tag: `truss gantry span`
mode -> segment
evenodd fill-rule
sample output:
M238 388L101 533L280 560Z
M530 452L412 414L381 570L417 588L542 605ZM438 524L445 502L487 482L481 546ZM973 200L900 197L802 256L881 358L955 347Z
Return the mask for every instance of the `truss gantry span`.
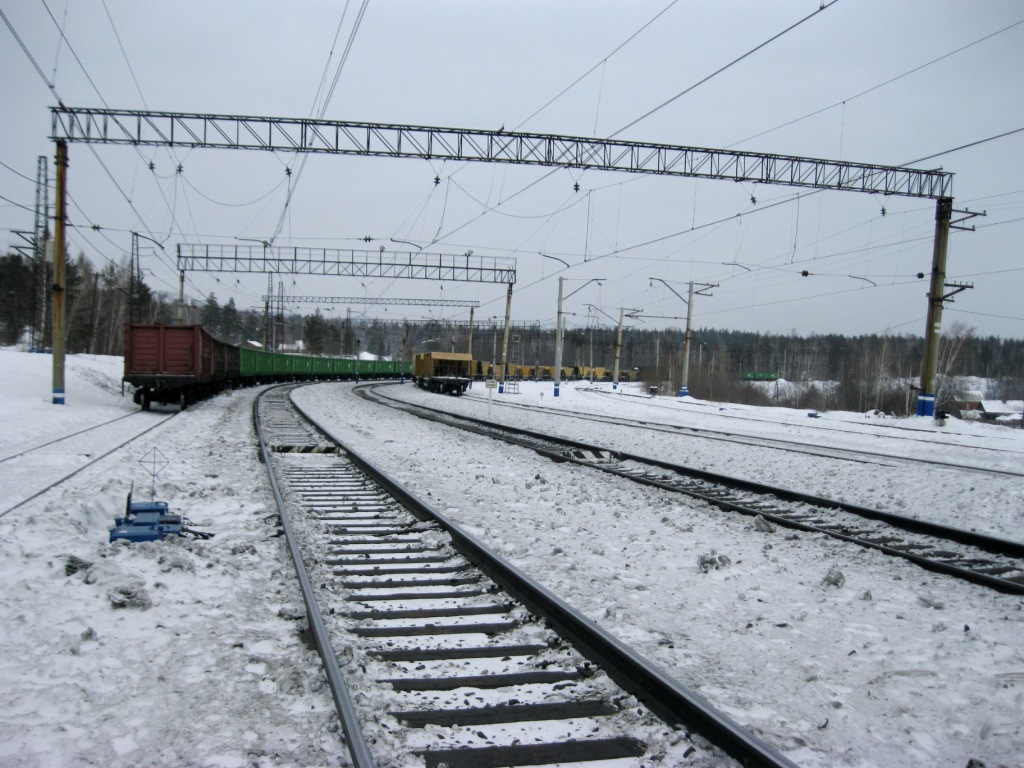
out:
M670 175L932 199L952 198L952 174L940 171L773 154L545 134L324 120L68 107L52 107L52 140L84 143L221 148L473 161L621 171L644 174Z
M400 278L510 284L516 281L516 261L510 258L418 252L395 252L303 247L270 247L243 245L202 244L177 244L177 269L181 271L331 275L362 277Z
M480 306L480 301L470 300L426 299L398 298L342 297L286 295L285 299L286 303L301 303L359 305L408 306L475 308ZM265 302L273 298L268 296L262 296L261 300Z

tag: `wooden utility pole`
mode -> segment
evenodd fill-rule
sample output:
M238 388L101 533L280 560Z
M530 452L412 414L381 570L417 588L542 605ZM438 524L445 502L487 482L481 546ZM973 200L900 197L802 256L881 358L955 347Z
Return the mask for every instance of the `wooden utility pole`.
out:
M694 291L694 282L690 280L689 287L687 305L687 309L683 356L680 388L678 396L683 397L689 396L688 383L689 358L690 354L691 334L691 327Z
M65 358L64 353L65 315L66 261L65 226L66 218L66 175L68 163L67 146L65 141L58 139L56 149L56 204L55 225L54 274L52 310L52 404L65 404Z
M952 198L944 197L938 199L936 205L936 222L933 251L933 262L928 300L928 309L922 370L916 416L934 416L938 388L937 379L938 357L942 312L945 300L952 301L953 296L965 290L973 288L972 284L945 282L949 230L974 231L974 227L963 226L962 222L977 216L985 216L986 212L979 213L966 210L954 210ZM952 220L953 212L963 214L962 218ZM947 293L946 288L953 289Z
M690 281L689 286L689 297L687 301L687 311L681 381L679 397L689 396L688 379L691 340L692 336L691 331L693 300L695 295L710 296L706 291L717 286L717 284L697 283ZM694 292L694 285L703 286L698 290Z
M943 197L936 200L936 218L931 279L928 297L928 307L920 390L918 394L916 415L932 417L935 413L938 352L945 286L947 252L952 210L952 198Z
M678 397L689 396L688 383L688 377L690 350L693 299L695 295L710 296L706 291L719 286L717 284L697 283L690 281L689 286L688 298L684 298L666 281L660 278L653 277L649 280L656 280L664 285L687 305L687 311L680 387ZM698 291L693 290L695 285L702 286Z

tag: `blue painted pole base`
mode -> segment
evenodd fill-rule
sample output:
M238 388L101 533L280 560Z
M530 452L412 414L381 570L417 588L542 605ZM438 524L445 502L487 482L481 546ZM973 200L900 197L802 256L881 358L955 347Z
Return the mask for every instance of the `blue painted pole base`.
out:
M678 395L678 397L684 397L689 396L689 392L687 386L683 385L680 389Z
M504 391L504 383L502 380L498 385L498 393L503 395Z
M936 394L926 393L923 392L918 395L916 416L934 417Z
M617 382L613 382L613 390L616 390L617 388Z
M560 389L559 385L557 382L554 386L554 397L559 397Z
M65 405L65 394L63 389L54 389L52 396L52 404Z

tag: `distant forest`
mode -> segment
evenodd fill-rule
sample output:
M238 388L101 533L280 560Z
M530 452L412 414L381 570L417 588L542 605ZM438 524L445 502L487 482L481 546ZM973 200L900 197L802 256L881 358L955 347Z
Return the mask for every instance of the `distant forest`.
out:
M692 332L688 387L693 396L710 400L862 411L875 409L901 415L913 410L915 402L911 387L919 379L923 340L913 335L784 335L700 328ZM269 313L237 308L231 298L222 305L213 293L201 304L184 307L184 323L199 323L221 340L234 344L250 341L294 350L300 346L306 354L343 355L371 354L383 357L408 359L422 351L467 351L467 322L351 318L344 309L269 317ZM175 297L153 291L141 280L132 281L129 268L112 264L97 272L82 255L67 264L66 352L123 355L123 326L131 318L144 323L176 323L178 310ZM1024 399L1024 340L977 336L968 326L956 322L945 328L940 347L940 407L948 406L963 386L962 376L985 379L985 398ZM32 262L15 253L0 258L0 341L7 345L22 343L48 348L52 332L47 304L50 279L33 271ZM623 331L620 368L639 371L639 378L662 394L675 394L680 384L684 332L680 328L656 330L628 324ZM562 365L567 367L594 366L613 369L617 328L608 325L565 332ZM510 331L508 362L529 365L554 365L555 330L535 324L515 324ZM473 331L473 359L501 363L502 326L478 322ZM805 384L794 391L752 385L742 379L747 373L762 373Z

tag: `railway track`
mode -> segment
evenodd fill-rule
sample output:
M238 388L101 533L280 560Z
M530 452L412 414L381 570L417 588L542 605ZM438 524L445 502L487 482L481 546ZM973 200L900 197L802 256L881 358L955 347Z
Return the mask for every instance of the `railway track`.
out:
M0 487L4 488L8 499L17 499L16 503L0 512L0 517L4 516L71 478L142 436L162 425L176 414L166 416L123 439L125 428L123 421L130 418L133 424L149 424L150 418L137 418L142 412L134 412L32 447L0 459ZM96 447L111 439L119 441L113 447L98 454ZM56 475L61 475L57 480L50 482L40 489L40 485ZM103 432L110 432L117 437L103 437ZM69 465L74 467L70 472L66 472Z
M778 437L759 436L695 426L667 424L596 413L572 413L572 419L607 424L634 427L668 434L692 436L729 443L768 448L791 453L798 453L860 463L871 463L885 466L912 465L942 466L952 470L988 475L1024 477L1024 472L990 467L981 467L946 462L932 458L924 458L864 449L850 449L812 444ZM529 410L564 417L568 414L565 410L550 407L506 402L498 404L504 408ZM606 390L579 389L589 396L620 398L637 398L649 403L649 396L610 393ZM997 448L956 443L960 447L992 452L1003 456L1020 452ZM851 434L851 430L845 430L814 424L815 431ZM909 436L902 436L903 440L935 445L935 441ZM772 423L747 417L722 416L728 418L754 422ZM678 414L674 408L662 406L665 410ZM895 429L889 425L874 425L880 428Z
M923 567L1010 594L1024 594L1024 543L1016 542L744 480L574 441L562 439L410 403L384 395L378 386L367 385L356 389L360 396L426 419L528 448L556 461L569 461L630 480L700 499L723 509L754 517L758 525L776 525L825 535L906 559Z
M290 402L287 388L275 388L256 400L254 417L317 647L322 657L355 766L420 764L432 767L579 764L616 759L615 765L676 765L702 757L716 764L791 766L790 761L747 732L502 559L333 438L313 427Z
M979 467L942 461L934 458L925 458L861 449L848 449L810 444L776 437L760 436L686 425L657 424L619 417L587 413L578 417L605 423L641 426L645 428L679 434L689 433L712 439L743 444L775 448L782 450L863 462L869 460L911 465L922 464L978 473L1024 477L1024 472L988 467ZM953 440L944 434L941 445L968 448L975 451L985 451L1000 456L1024 453L1006 448L972 444ZM614 395L606 390L592 389L578 389L589 396L604 397L628 397L650 401L648 396L622 394ZM937 445L935 440L902 433L900 440L931 446ZM825 433L854 434L852 430L816 424L809 428ZM746 416L721 415L722 418L771 424L777 428L778 423ZM894 425L874 424L874 428L894 430ZM502 403L504 407L522 408L527 406L511 403ZM990 441L1005 440L1009 442L1006 438L988 437ZM668 411L679 412L669 406L659 406ZM558 414L559 410L545 408L549 413Z

